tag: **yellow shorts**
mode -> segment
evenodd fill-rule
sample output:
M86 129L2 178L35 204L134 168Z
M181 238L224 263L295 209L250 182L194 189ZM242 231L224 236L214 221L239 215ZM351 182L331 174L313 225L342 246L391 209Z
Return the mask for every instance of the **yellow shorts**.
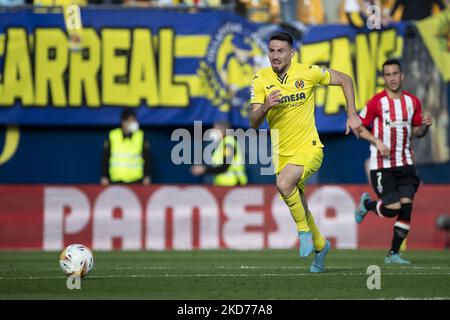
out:
M298 183L298 187L302 193L304 193L305 185L305 181L314 173L319 170L323 160L323 148L316 147L303 150L302 152L292 156L279 156L277 162L274 158L275 173L278 175L284 167L288 164L303 166L304 168L303 174Z

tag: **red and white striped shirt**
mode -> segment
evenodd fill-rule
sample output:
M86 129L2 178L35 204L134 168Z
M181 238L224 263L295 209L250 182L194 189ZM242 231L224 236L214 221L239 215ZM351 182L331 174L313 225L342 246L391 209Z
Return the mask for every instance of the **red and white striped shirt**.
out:
M370 149L371 154L370 159L370 170L397 167L413 164L412 154L410 141L412 133L412 126L420 126L422 122L422 117L421 104L418 98L404 90L400 99L390 99L385 89L373 97L360 112L359 116L366 127L372 126L371 132L377 138L381 139L385 145L389 148L390 152L389 157L383 157L374 145L371 144Z

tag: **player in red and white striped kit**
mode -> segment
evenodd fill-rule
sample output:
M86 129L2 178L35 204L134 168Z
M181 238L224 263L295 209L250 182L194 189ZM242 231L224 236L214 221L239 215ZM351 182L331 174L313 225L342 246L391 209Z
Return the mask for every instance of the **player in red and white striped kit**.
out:
M421 104L417 97L402 89L402 84L404 76L400 62L394 59L386 61L383 65L383 75L385 82L385 90L375 95L359 113L365 127L371 127L371 132L364 128L360 136L371 143L370 148L370 178L374 191L381 200L379 201L371 200L369 193L363 193L358 207L355 213L355 219L357 223L361 223L368 211L372 211L381 217L397 218L394 227L394 233L391 248L385 259L385 263L409 264L410 262L401 258L398 253L402 242L409 233L413 199L420 183L413 160L411 145L411 137L424 137L432 123L431 117L427 114L422 115Z

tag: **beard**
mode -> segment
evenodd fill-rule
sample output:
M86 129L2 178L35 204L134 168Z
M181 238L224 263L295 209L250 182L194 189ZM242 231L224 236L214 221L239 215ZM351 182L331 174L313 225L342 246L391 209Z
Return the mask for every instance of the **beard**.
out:
M277 65L277 66L272 65L272 68L275 73L279 74L283 73L286 67L286 66L281 65Z

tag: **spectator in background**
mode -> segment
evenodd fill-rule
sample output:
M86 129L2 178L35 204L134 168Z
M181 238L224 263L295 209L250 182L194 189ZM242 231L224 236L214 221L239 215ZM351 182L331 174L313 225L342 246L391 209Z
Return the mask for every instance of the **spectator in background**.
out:
M128 109L124 109L121 114L121 127L114 129L109 132L109 137L104 144L104 151L102 165L102 176L100 181L103 186L107 186L111 183L141 183L146 186L151 183L150 174L150 169L151 165L149 155L150 145L145 139L143 130L139 129L139 124L135 112Z
M227 135L225 130L230 129L230 124L226 121L219 121L214 124L211 140L213 140L216 146L211 157L211 165L193 165L191 168L191 173L195 176L210 175L214 175L213 180L213 185L218 186L229 186L246 185L248 181L245 171L244 159L240 149L239 144L234 136Z
M297 19L302 22L306 24L321 24L325 22L325 17L323 5L321 0L297 0Z
M348 23L356 28L364 28L366 24L365 22L366 20L365 8L366 6L363 0L341 0L341 12L345 13L341 17L344 23Z
M125 2L122 0L89 0L89 4L96 5L121 5Z
M142 7L159 6L159 2L158 1L148 0L123 0L123 3L125 6ZM167 1L166 2L165 0L164 5L167 5Z
M247 18L249 21L259 23L266 23L270 22L272 23L276 23L280 22L280 8L278 0L236 0L236 12Z
M391 21L389 10L384 9L390 4L386 1L381 0L341 0L340 12L341 22L349 24L356 28L365 28L367 25L367 21L371 12L368 10L370 6L376 6L380 9L381 17L381 24L384 26L388 25Z
M39 6L69 6L67 5L75 4L79 6L84 6L88 4L88 0L34 0L32 5Z
M299 22L306 24L319 24L325 22L325 17L323 7L322 0L279 0L280 4L282 21L294 25L299 24ZM303 29L301 25L299 25L299 30Z
M391 12L391 15L394 16L397 10L402 10L401 20L405 21L412 20L421 20L426 18L432 15L433 10L444 10L446 7L444 0L396 0Z
M10 7L21 6L26 4L24 0L0 0L0 7Z

